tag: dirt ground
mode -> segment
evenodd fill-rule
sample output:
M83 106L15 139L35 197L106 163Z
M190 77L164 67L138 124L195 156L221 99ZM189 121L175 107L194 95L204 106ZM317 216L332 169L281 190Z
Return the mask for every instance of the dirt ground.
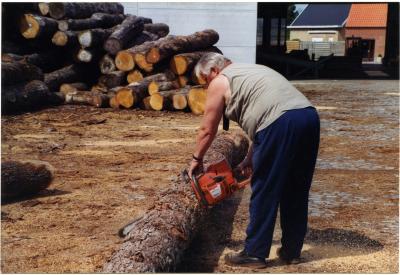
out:
M197 128L201 118L190 114L133 110L117 111L80 106L64 106L16 116L2 117L2 159L37 159L47 161L56 168L55 180L49 188L35 197L3 204L1 210L1 267L3 273L58 273L62 272L85 273L99 272L104 262L119 246L122 240L117 236L117 230L129 221L145 212L159 190L168 186L171 180L190 159ZM217 272L240 273L264 272L281 273L297 272L308 273L365 273L398 272L398 207L399 99L398 81L365 81L296 81L295 85L318 107L321 119L321 146L310 197L309 228L302 255L303 261L300 265L283 266L276 259L276 249L279 245L280 233L278 220L268 268L256 270L230 267L224 264L224 255L229 251L242 249L248 217L249 188L214 208L204 230L195 239L177 270L181 272Z

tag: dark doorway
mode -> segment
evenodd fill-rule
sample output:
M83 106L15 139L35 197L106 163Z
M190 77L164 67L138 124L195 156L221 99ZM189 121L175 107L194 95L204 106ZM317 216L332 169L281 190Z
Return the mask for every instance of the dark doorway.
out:
M360 44L362 55L363 61L374 61L374 56L375 40L371 39L362 39Z

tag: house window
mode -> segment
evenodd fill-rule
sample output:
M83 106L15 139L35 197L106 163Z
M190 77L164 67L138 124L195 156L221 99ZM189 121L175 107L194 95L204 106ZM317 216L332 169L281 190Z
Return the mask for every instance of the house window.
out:
M257 18L257 30L256 45L259 46L263 44L263 33L264 27L263 29L264 22L264 18Z
M281 18L280 31L280 45L282 45L282 47L285 43L286 37L286 18Z

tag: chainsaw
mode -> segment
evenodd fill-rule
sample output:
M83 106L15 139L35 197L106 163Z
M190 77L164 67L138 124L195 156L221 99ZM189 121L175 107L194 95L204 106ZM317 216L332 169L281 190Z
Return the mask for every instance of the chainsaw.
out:
M250 182L250 178L243 177L238 170L233 171L225 158L208 166L204 172L198 175L193 175L190 179L187 170L182 171L186 183L190 183L196 197L202 207L206 208L212 206L229 197L236 191L245 187Z

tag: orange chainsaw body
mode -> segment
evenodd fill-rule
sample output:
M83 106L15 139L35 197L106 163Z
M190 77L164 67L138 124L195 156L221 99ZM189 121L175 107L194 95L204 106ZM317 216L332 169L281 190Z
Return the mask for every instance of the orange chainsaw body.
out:
M221 201L230 196L237 190L243 187L251 181L248 179L238 183L233 174L233 172L229 164L226 159L222 159L222 160L216 163L209 165L207 169L204 173L197 176L193 176L191 180L190 179L191 186L197 198L203 207L211 206L216 204Z

